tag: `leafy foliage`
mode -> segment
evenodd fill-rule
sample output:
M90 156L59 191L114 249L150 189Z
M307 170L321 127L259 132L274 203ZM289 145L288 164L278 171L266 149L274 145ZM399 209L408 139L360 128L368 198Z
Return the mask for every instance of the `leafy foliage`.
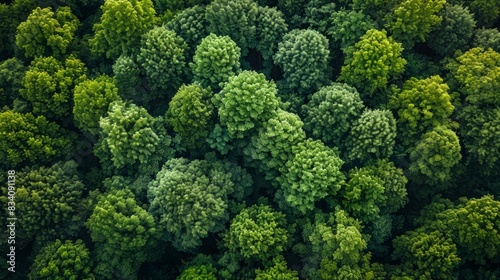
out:
M93 262L89 251L81 239L79 239L75 242L67 240L64 243L59 239L43 248L38 254L31 269L30 275L30 279L41 279L45 278L60 279L77 279L88 280L95 279L92 273L92 268Z
M0 166L7 168L14 168L24 163L40 163L38 164L48 163L62 157L68 153L73 137L61 129L59 125L49 121L43 116L34 117L31 113L23 114L11 111L0 112L0 155L3 160Z
M339 146L345 139L346 135L356 119L361 115L364 106L356 89L345 84L336 83L322 88L313 94L309 103L302 106L306 131L311 135L321 140L325 143L335 146Z
M159 91L164 94L167 92L174 92L182 83L187 72L186 58L185 55L187 46L183 39L175 34L175 32L162 27L155 27L142 36L140 46L140 50L137 56L138 65L144 70L150 86L152 90Z
M302 128L303 124L297 115L282 110L278 110L276 116L263 123L263 127L259 129L258 133L251 138L251 143L245 148L244 153L249 156L254 160L260 162L259 169L263 171L267 179L272 179L276 178L277 173L282 166L284 166L287 161L292 159L294 155L293 151L293 147L307 138Z
M142 262L146 261L150 252L156 244L159 232L155 225L154 218L145 210L138 205L132 193L127 190L114 190L100 197L89 219L87 220L86 225L90 232L92 240L95 244L95 257L97 261L97 265L95 269L95 273L97 277L110 278L114 275L122 279L137 279L137 272Z
M500 31L497 29L491 29L481 28L476 30L472 44L475 47L480 47L486 50L490 48L497 52L500 52Z
M256 269L256 276L255 280L298 280L298 272L287 269L287 264L283 257L278 257L273 260L274 265L268 269L264 270Z
M213 0L206 8L205 13L205 17L208 23L208 32L221 36L229 36L241 49L242 56L246 56L248 52L249 48L255 48L257 44L256 38L257 34L256 22L259 14L258 4L252 0L242 0L238 1L226 0Z
M320 85L325 84L329 58L328 39L318 32L314 30L301 30L295 29L284 35L282 42L278 46L278 50L274 57L275 63L283 68L284 76L286 81L289 86L301 92L307 92L316 90Z
M433 0L429 1L423 0L404 0L399 3L385 18L386 23L385 27L389 29L394 39L399 42L402 42L405 47L412 47L414 43L421 41L425 43L428 34L440 24L442 20L442 16L438 14L446 4L446 0Z
M444 6L444 8L440 14L442 15L442 22L429 35L428 45L440 55L443 56L451 56L457 50L464 50L468 45L472 37L475 26L475 22L473 14L470 13L468 9L458 5L448 5L450 4Z
M76 31L80 23L77 17L73 15L70 8L66 7L59 7L54 15L51 8L43 8L38 7L29 15L27 20L18 26L16 34L16 45L23 50L26 57L52 56L60 57L65 54L68 47L73 43L75 30Z
M378 110L365 110L358 119L354 122L346 140L347 152L347 157L352 161L356 161L358 160L363 163L368 163L373 162L377 159L383 159L388 158L392 155L396 137L396 121L390 111L376 109Z
M282 41L283 37L288 29L287 25L285 21L283 13L275 8L266 7L259 7L259 13L257 19L257 25L256 29L257 37L257 44L256 48L262 55L264 59L271 59L278 49L278 43Z
M33 113L37 115L44 115L49 118L57 118L62 119L68 116L71 111L71 104L74 86L85 80L86 80L86 67L80 60L72 55L63 61L59 61L52 57L40 57L34 60L30 65L22 81L22 87L20 90L20 95L31 103L33 107Z
M205 18L205 7L198 5L192 7L184 9L179 13L171 20L165 24L165 27L172 30L186 42L188 48L189 58L194 53L195 49L200 43L202 39L209 35L207 29L207 22Z
M136 53L142 36L147 30L154 26L156 19L156 13L153 7L151 0L106 0L101 7L102 14L99 22L95 24L93 28L96 35L89 40L92 51L97 54L105 54L107 58L115 59L122 55L130 55Z
M190 63L191 70L193 71L194 79L204 87L211 87L214 91L218 91L222 87L222 85L228 81L229 77L236 75L240 70L240 65L239 61L240 57L240 49L232 39L228 36L218 36L214 34L210 34L210 35L202 39L201 43L197 46L195 54L193 58L193 63Z
M222 230L229 219L229 196L233 193L241 198L247 184L251 185L251 178L238 168L239 172L243 172L246 183L240 185L228 168L236 167L219 162L203 161L198 160L190 161L186 159L180 158L167 161L161 171L157 174L156 179L149 184L148 196L151 203L149 211L159 220L159 224L166 230L168 239L172 241L175 248L182 251L190 251L201 245L201 240L210 233Z
M410 155L410 159L412 162L409 168L412 176L416 176L415 181L418 181L438 186L450 180L451 174L451 169L461 161L461 149L458 137L452 130L442 126L437 126L430 131L423 135L421 139L417 144L415 148Z
M391 78L403 72L406 62L401 56L403 49L400 43L397 43L392 37L388 37L385 30L380 31L371 29L366 32L354 46L346 49L346 59L342 68L339 80L344 81L348 84L357 88L363 96L365 95L372 96L376 90L385 87Z
M100 118L106 116L110 104L115 101L119 101L118 89L113 81L114 80L107 76L102 76L95 79L84 81L75 86L74 93L74 101L73 114L76 125L81 129L94 135L98 134L100 129L99 124Z
M276 85L271 81L267 81L264 75L251 71L244 71L238 75L230 78L220 93L215 96L215 102L220 119L221 124L227 127L229 135L234 138L243 138L252 128L260 127L262 123L275 115L280 101L276 98Z
M184 145L189 148L201 147L208 136L210 132L211 124L210 120L214 109L210 101L212 94L210 90L204 88L198 84L195 83L187 86L183 85L171 100L165 118L167 124L173 128L174 132L178 133L182 137Z
M26 169L18 173L16 179L16 183L18 186L16 192L16 214L19 226L18 235L26 241L36 240L39 245L42 245L57 238L67 238L76 235L79 229L83 224L83 217L82 213L83 205L81 197L85 187L78 178L76 169L77 165L73 160L65 163L60 162L48 168L45 167Z
M448 125L450 122L449 118L453 112L454 108L451 102L451 98L448 92L449 88L447 84L443 82L442 78L438 76L433 76L426 79L420 79L412 78L404 83L402 90L394 93L389 102L389 107L397 112L398 137L405 147L411 146L416 137L418 140L421 135L434 127L441 125Z
M314 209L314 203L319 200L329 195L335 195L343 183L345 177L341 171L343 162L335 151L327 147L320 141L308 139L297 144L293 149L294 156L283 166L282 175L277 179L281 187L276 196L282 208L291 207L299 211L300 213L305 214L309 211Z
M367 31L376 27L376 22L361 11L351 11L341 10L333 13L329 21L329 26L327 33L331 39L330 44L343 50L354 45Z
M0 100L1 104L11 104L15 99L19 97L19 90L21 86L22 79L26 71L26 67L24 65L22 61L16 58L10 58L5 60L0 63Z

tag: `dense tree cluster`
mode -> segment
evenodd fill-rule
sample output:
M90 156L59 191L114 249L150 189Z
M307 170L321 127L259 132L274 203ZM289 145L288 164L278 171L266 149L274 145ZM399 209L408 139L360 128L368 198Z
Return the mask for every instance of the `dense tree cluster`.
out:
M15 216L15 243L4 244L15 247L16 273L9 272L9 255L0 255L0 279L252 279L264 280L379 279L500 279L500 0L245 0L16 0L0 2L0 181L1 221ZM11 241L9 227L1 228L0 239Z

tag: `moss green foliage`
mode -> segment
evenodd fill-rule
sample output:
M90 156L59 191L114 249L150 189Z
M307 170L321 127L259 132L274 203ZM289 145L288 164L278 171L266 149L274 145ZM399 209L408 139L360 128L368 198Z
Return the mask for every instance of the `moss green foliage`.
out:
M73 160L65 163L60 162L50 167L46 167L26 169L16 174L16 185L18 186L16 192L16 215L18 219L16 225L20 226L17 232L18 236L26 241L36 240L38 244L42 245L57 238L67 238L76 235L83 224L83 209L82 196L85 186L78 178L76 169L77 165Z
M403 72L406 61L401 56L403 49L400 43L397 43L392 37L388 37L385 30L380 31L371 29L366 32L354 46L346 49L346 59L342 68L339 80L343 81L352 86L356 87L361 94L371 96L376 90L387 86L390 79Z
M402 43L406 47L412 47L415 42L425 42L428 34L440 24L442 20L442 16L438 14L446 4L446 0L404 0L399 3L385 18L386 23L385 26L392 34L393 38L397 41Z
M147 211L138 205L133 194L127 190L114 190L100 197L89 219L87 220L86 225L89 230L91 238L95 245L94 254L97 262L95 270L96 277L107 279L111 278L113 275L122 279L137 279L137 272L142 262L146 261L151 252L155 247L159 233L156 227L154 219Z
M205 17L205 7L198 5L184 9L179 13L171 20L164 25L165 27L174 31L179 36L184 39L188 47L188 53L192 55L202 39L208 35L207 27L207 23Z
M294 157L293 147L306 138L306 134L302 128L303 123L297 115L282 110L278 110L276 116L263 123L263 127L259 129L258 133L251 138L251 143L244 149L244 154L251 157L255 161L259 162L258 167L266 176L270 180L275 178L278 171L286 162Z
M23 114L12 111L4 111L0 113L0 155L2 159L0 166L7 168L14 168L24 163L39 164L48 163L62 157L68 153L73 139L72 135L62 129L55 123L49 121L43 116L34 117L31 113Z
M343 143L347 134L354 122L361 114L364 106L356 89L345 84L336 83L322 88L313 94L309 103L302 106L306 131L311 135L329 145L338 146Z
M153 7L151 0L106 0L101 7L102 14L99 22L92 27L96 35L89 40L92 51L97 54L105 54L106 57L115 59L122 55L128 55L137 53L140 43L141 37L145 32L153 27L156 21L156 13Z
M188 148L198 148L203 146L205 140L208 136L210 132L211 124L210 120L213 114L214 108L210 100L212 96L212 92L208 89L204 88L198 84L196 83L187 86L183 85L169 103L169 107L166 113L165 119L168 125L172 127L175 133L179 134L183 138L182 143Z
M280 189L276 195L281 208L291 207L303 214L314 209L314 203L319 200L329 195L335 195L342 185L344 181L345 177L340 170L344 162L340 158L336 151L325 146L321 141L308 139L291 148L294 155L282 168L282 175L276 179L280 184Z
M129 104L118 100L110 105L107 116L101 119L99 123L101 128L100 132L101 138L97 144L94 152L100 159L104 166L113 170L118 170L126 168L139 169L150 174L154 174L159 170L161 162L171 157L173 152L170 147L171 138L167 133L162 117L153 118L146 110L133 104Z
M287 264L283 257L278 257L273 260L273 265L265 270L256 269L256 276L255 280L298 280L298 273L295 271L287 269Z
M16 37L16 45L23 50L26 57L51 56L60 57L65 54L69 46L73 43L75 32L78 28L80 23L77 17L73 15L70 8L66 7L59 7L54 15L51 8L44 8L36 7L28 17L26 21L21 23L17 28Z
M146 91L144 88L145 83L143 78L141 75L141 69L136 60L134 56L123 55L116 59L112 67L113 71L113 77L115 81L116 86L118 87L120 96L125 100L131 100L138 104L142 106L148 104L155 96L149 92L146 95Z
M10 58L5 60L0 63L0 100L1 104L11 105L15 99L19 97L19 90L21 86L22 79L26 70L26 68L21 60L14 58Z
M175 34L175 32L162 27L155 27L143 35L141 39L140 48L137 58L138 65L143 69L148 80L148 84L153 91L160 91L160 95L170 92L174 92L182 83L187 72L187 67L185 54L187 46L183 39Z
M86 79L86 67L80 60L73 56L71 56L63 61L58 60L53 57L40 57L34 60L30 65L22 81L22 87L20 90L20 95L31 103L33 107L33 113L37 115L43 115L49 118L57 118L62 119L68 116L71 112L71 103L73 95L73 87Z
M490 48L497 52L500 52L500 31L497 29L492 29L480 28L475 31L474 38L472 42L472 46L476 47L480 47L486 50Z
M229 77L236 75L240 70L240 49L232 39L228 36L218 36L213 33L202 39L201 43L197 46L193 61L190 65L195 80L205 87L211 87L214 91L218 91L222 86L222 85L228 81Z
M434 76L424 79L420 79L412 78L404 83L402 90L394 93L389 102L389 107L396 112L397 117L398 137L405 147L409 147L416 141L426 132L434 127L441 125L448 125L450 122L450 117L454 110L454 107L451 102L451 98L448 93L449 89L448 85L438 76Z
M295 29L284 35L282 41L278 46L278 50L274 56L274 60L276 64L282 67L285 79L289 87L296 89L300 92L308 93L315 90L325 83L327 77L327 71L329 59L329 54L328 39L317 31L309 29L305 30Z
M495 1L483 0L464 0L465 4L467 4L472 13L474 13L477 21L480 26L491 27L495 21L495 20L499 18L500 14L500 3Z
M412 176L416 176L415 181L429 184L439 186L450 180L452 168L459 163L462 157L460 144L457 135L450 129L443 126L437 126L430 131L424 134L410 154L410 159L412 162L409 168Z
M58 239L54 242L41 249L36 258L30 272L30 279L76 279L89 280L96 279L92 273L93 262L89 251L81 239L79 239L75 242L68 240L64 242Z
M242 199L245 188L252 184L251 179L243 170L238 167L216 161L198 160L190 161L186 159L180 158L167 161L161 171L156 175L156 179L149 184L148 196L151 203L149 211L159 221L159 225L166 230L167 234L166 238L172 241L175 248L182 251L191 251L201 245L202 238L206 237L210 233L222 230L229 219L229 196L233 195ZM241 184L237 178L239 172L245 180ZM236 168L233 175L230 171L230 168Z
M438 231L434 231L429 233L423 232L411 232L394 239L394 245L395 249L393 258L403 261L403 268L409 275L413 275L419 279L448 279L457 277L456 272L457 267L461 260L458 256L456 246L451 239Z
M217 275L217 270L210 265L193 265L195 266L191 266L184 270L180 276L175 279L182 280L192 280L197 279L202 280L217 280L216 273Z
M220 272L223 280L228 276L236 274L239 266L237 262L242 261L248 263L254 261L262 263L270 261L275 257L279 256L286 250L289 245L291 240L291 236L287 229L286 216L280 212L274 210L270 207L265 205L254 205L244 209L231 220L228 231L223 234L224 246L227 250L225 255L219 262L219 264L228 266Z
M101 117L106 117L109 105L115 101L119 101L120 97L118 94L118 90L112 78L105 76L100 76L95 79L84 81L75 86L73 101L74 101L73 112L75 123L79 128L94 135L99 134L99 122Z
M329 26L327 33L331 39L330 46L344 50L349 47L353 46L367 31L376 27L376 22L361 11L351 11L341 10L333 13L329 20Z
M262 123L274 116L280 102L276 96L276 87L273 81L267 81L263 74L259 74L253 71L244 71L238 75L230 78L220 93L215 96L215 101L221 124L227 127L229 135L234 138L243 138L251 129L262 126Z
M392 155L396 137L396 121L391 112L387 110L379 110L381 109L372 110L366 109L361 115L353 124L346 140L347 158L352 161L359 161L363 163L369 163L373 162L377 159L383 159L388 158Z
M374 279L375 275L370 263L370 254L366 251L367 243L361 232L362 228L360 222L348 216L346 212L337 208L335 212L327 215L316 215L312 221L303 226L303 238L305 241L305 247L301 254L306 258L307 262L302 271L302 276L307 279Z
M249 48L255 48L257 44L256 38L257 34L256 22L259 14L258 4L252 0L241 0L237 1L227 0L213 0L206 8L205 13L205 17L208 24L207 28L209 32L221 36L228 36L241 48L242 56L246 56L248 52Z
M266 7L259 7L259 13L257 19L257 25L256 29L257 35L257 44L256 48L262 55L264 59L271 59L276 52L278 48L278 43L282 41L283 36L284 36L288 29L287 25L285 21L283 13L275 8Z
M432 31L429 35L428 45L440 55L445 56L452 56L456 50L465 50L472 38L476 24L474 19L474 15L470 13L468 9L458 5L445 5L444 9L440 13L443 19L433 32Z

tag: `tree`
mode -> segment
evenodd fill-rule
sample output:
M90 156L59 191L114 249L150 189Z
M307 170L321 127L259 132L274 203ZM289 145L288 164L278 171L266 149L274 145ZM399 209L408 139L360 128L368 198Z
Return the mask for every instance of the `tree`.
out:
M257 165L265 174L267 179L271 180L276 178L279 170L286 162L294 157L293 148L294 146L306 139L306 134L302 128L303 124L299 116L282 110L278 110L276 116L263 123L263 127L259 129L258 133L251 138L251 143L245 149L243 153L259 163Z
M209 89L204 88L198 84L195 83L187 86L183 85L170 101L168 109L165 118L167 124L172 127L174 131L181 136L183 140L182 143L189 149L202 147L210 132L211 125L211 118L213 114L214 108L210 100L213 94Z
M115 83L119 90L119 93L123 100L132 100L136 105L145 106L157 95L147 92L147 80L141 73L141 68L137 62L135 56L129 56L123 55L118 57L112 67L114 76Z
M162 27L155 27L143 35L141 39L140 48L137 58L138 65L143 69L148 80L148 84L152 90L158 92L160 97L166 94L164 93L174 92L179 88L184 80L187 73L186 54L187 46L183 39L175 34L175 32Z
M276 257L273 261L273 266L270 267L264 270L256 269L256 276L255 280L299 280L297 271L289 270L287 267L287 263L283 257Z
M281 41L288 29L287 25L285 21L283 13L278 9L265 6L266 7L259 7L257 22L256 32L257 36L257 44L256 49L261 53L264 60L271 60L274 55L278 49L278 45Z
M19 97L19 90L21 86L22 79L26 71L26 67L24 65L22 61L17 58L10 58L5 60L0 63L0 100L1 104L5 104L10 105L13 101Z
M147 260L152 255L150 251L155 248L160 233L156 227L153 216L137 204L134 196L129 190L114 190L100 197L90 217L86 222L86 226L89 230L91 238L95 245L94 253L97 264L95 271L97 277L108 279L108 278L117 277L121 279L137 279L137 273L141 263Z
M494 24L495 20L500 16L500 4L494 1L482 0L464 0L465 4L468 5L471 11L475 16L475 17L478 22L479 26L490 27Z
M450 121L450 117L454 110L454 107L451 102L451 98L448 93L449 87L439 76L433 76L425 79L420 79L412 78L405 82L401 91L397 91L392 95L388 105L397 114L398 137L403 146L407 148L411 146L426 132L439 125L449 125Z
M214 101L217 108L221 124L227 127L229 135L233 138L243 138L250 130L260 127L262 123L275 116L279 104L279 100L276 96L276 87L273 81L267 81L263 74L259 74L253 71L244 71L238 75L229 78L228 82L224 87L219 94L216 95Z
M353 217L365 222L372 221L379 218L380 206L385 204L386 199L384 182L378 176L374 176L370 169L360 168L362 169L355 168L349 171L348 180L345 186L340 190L340 200L343 207Z
M75 36L75 32L78 28L80 23L77 17L73 15L70 7L59 7L54 15L51 8L44 8L36 7L28 17L26 21L22 22L17 28L16 37L16 45L24 51L24 56L32 58L42 56L49 56L62 57L73 42Z
M34 117L31 113L23 114L11 111L4 111L0 113L0 157L3 159L0 165L5 168L14 168L27 163L36 163L40 164L49 163L68 154L74 137L69 133L61 129L59 125L49 121L43 116Z
M196 48L200 43L202 39L209 35L207 29L208 24L205 18L205 6L197 5L192 7L184 9L179 13L171 20L165 24L165 27L173 31L185 41L188 47L186 58L190 58L194 53Z
M18 219L16 226L19 225L18 236L25 242L36 240L36 246L43 245L58 238L63 239L74 236L78 233L84 222L82 197L85 187L82 182L78 179L77 164L73 161L56 163L50 167L30 168L23 169L16 177L16 215Z
M345 50L349 47L353 46L368 30L376 28L376 22L361 11L351 11L342 10L332 13L328 23L329 27L326 31L330 40L330 48Z
M492 28L488 29L484 28L480 28L480 29L475 30L475 33L474 38L472 42L472 46L475 47L479 47L485 50L490 48L497 52L500 52L500 32L498 29Z
M329 195L335 195L339 190L344 182L345 177L341 171L343 162L335 151L327 147L320 141L308 139L299 143L292 149L294 156L282 167L281 171L282 175L276 179L280 184L280 189L276 196L281 208L286 208L290 207L300 213L305 214L314 209L314 203L319 200Z
M229 77L233 76L239 73L240 69L240 49L232 39L228 36L218 36L212 33L210 35L202 39L201 43L196 47L196 51L190 66L194 76L194 80L198 82L204 87L210 87L216 92L222 88L222 85L228 81Z
M55 242L43 248L38 254L31 268L30 279L75 279L90 280L95 279L92 270L93 262L89 251L81 239L79 239L74 242L67 239L64 243L58 239Z
M110 104L121 99L118 93L118 89L113 81L114 80L107 76L100 76L95 79L84 81L75 86L73 99L74 103L73 110L73 115L76 125L81 129L94 135L98 135L100 129L99 124L100 118L106 116Z
M205 18L208 23L208 32L221 36L229 36L241 49L242 56L247 56L249 48L255 48L257 44L257 34L256 21L259 13L258 4L252 0L242 0L238 1L224 0L214 0L206 7L205 14Z
M448 237L439 231L435 231L428 233L420 231L414 231L395 238L393 242L394 248L393 259L403 260L403 270L412 275L421 279L448 279L457 277L456 271L461 259L458 255L457 248L453 241Z
M457 135L449 128L442 126L437 126L424 134L410 154L411 163L409 168L412 178L416 181L426 183L437 187L442 186L451 179L451 172L455 165L459 163L462 157L460 144Z
M217 275L217 270L210 265L197 265L189 267L188 268L184 270L180 276L175 279L182 280L202 279L207 280L217 280L216 273Z
M387 110L379 110L381 109L371 110L367 109L362 114L353 124L346 140L346 157L351 161L359 161L364 164L373 162L379 159L384 159L388 158L392 155L396 137L396 121L391 112Z
M229 228L223 235L224 241L223 240L224 247L228 249L225 254L219 262L220 266L227 266L221 272L223 279L236 274L239 266L238 262L243 261L248 264L252 264L252 262L265 263L270 261L275 257L279 256L286 250L290 243L291 239L291 233L287 231L287 227L286 216L280 212L274 210L270 207L266 205L254 205L244 209L232 219Z
M22 87L19 94L33 105L33 112L36 116L42 114L48 118L64 119L71 113L71 102L73 98L73 87L86 79L86 67L80 60L72 55L63 61L59 61L52 57L40 57L34 60L30 65L22 81Z
M439 13L446 4L446 0L434 0L430 1L422 0L405 0L400 3L388 14L384 17L386 22L385 27L392 33L392 37L397 41L403 43L404 48L410 48L417 42L425 42L429 33L441 23L442 17Z
M314 30L303 30L295 29L284 35L283 39L278 45L278 50L274 56L274 60L276 64L282 67L284 77L288 86L305 94L313 92L322 85L325 84L328 78L327 73L329 58L328 39L318 32Z
M329 145L335 146L339 146L344 142L346 135L356 119L360 116L364 107L363 103L356 89L345 84L334 83L329 86L323 87L313 94L308 104L302 106L306 131L311 135Z
M388 37L385 30L380 31L373 29L369 29L354 46L346 49L346 59L342 68L339 80L357 88L364 98L366 96L371 97L376 90L386 87L390 79L403 72L406 61L401 56L403 49L400 43L397 43L392 37Z
M95 24L93 28L95 36L90 39L89 43L93 52L97 54L105 54L107 58L115 59L122 55L129 55L137 53L141 37L145 33L155 25L156 19L156 14L151 0L106 0L101 7L102 14L99 22Z
M156 175L156 179L149 184L148 197L151 203L149 211L159 222L160 226L166 230L167 234L165 238L171 241L176 249L183 251L192 251L201 245L202 239L210 233L222 230L229 217L230 194L243 199L244 188L252 184L250 176L238 167L225 164L216 161L198 160L190 161L186 159L180 158L167 161L160 172ZM235 176L238 172L244 174L245 181L242 185L228 169L236 168Z
M161 117L154 118L144 109L133 104L129 104L118 100L110 105L107 116L101 119L99 123L101 129L100 133L101 137L95 147L94 152L100 159L105 169L112 171L127 170L142 170L146 174L155 174L160 168L159 164L172 156L173 152L170 146L171 139L164 126L164 119Z
M476 23L473 14L470 13L468 9L458 5L450 5L448 3L440 13L442 20L440 24L428 35L428 45L441 56L452 56L456 50L465 50L468 46L474 33Z

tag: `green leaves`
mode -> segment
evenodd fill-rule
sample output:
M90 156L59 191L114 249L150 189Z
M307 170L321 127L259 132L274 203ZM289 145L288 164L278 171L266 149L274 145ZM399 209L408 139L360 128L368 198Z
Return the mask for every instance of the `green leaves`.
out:
M295 29L286 34L278 46L278 50L274 56L274 60L276 64L282 67L284 73L284 77L289 87L293 88L303 93L308 93L315 90L325 83L327 76L327 72L329 56L328 41L323 35L312 29L304 30Z
M343 163L335 151L327 147L322 142L308 139L293 146L293 153L296 155L290 159L281 170L282 174L277 179L281 187L276 196L281 208L291 207L303 214L314 209L314 203L319 200L329 195L335 195L343 183L345 177L340 170Z
M36 7L28 17L28 19L20 24L17 28L16 37L16 45L23 50L26 57L50 56L61 57L66 54L66 51L73 42L74 38L74 34L80 24L79 20L71 12L69 7L59 7L54 15L51 8L44 8Z
M403 72L406 62L401 56L403 49L400 43L397 43L392 37L388 37L385 30L380 31L371 29L366 32L354 46L346 49L346 59L342 68L339 80L357 88L362 94L371 97L376 90L385 87L391 78Z
M236 76L230 77L228 82L219 94L214 97L214 102L218 110L221 124L227 127L229 135L234 138L243 138L251 130L262 125L262 123L275 115L279 104L278 98L276 96L276 85L271 81L267 81L264 75L251 71L244 71Z
M210 35L202 39L201 43L197 46L193 61L190 66L194 76L194 80L198 82L203 86L212 88L214 91L218 91L229 78L239 73L240 69L240 65L239 61L240 57L240 49L230 37L226 36L218 36L214 34L210 34Z

